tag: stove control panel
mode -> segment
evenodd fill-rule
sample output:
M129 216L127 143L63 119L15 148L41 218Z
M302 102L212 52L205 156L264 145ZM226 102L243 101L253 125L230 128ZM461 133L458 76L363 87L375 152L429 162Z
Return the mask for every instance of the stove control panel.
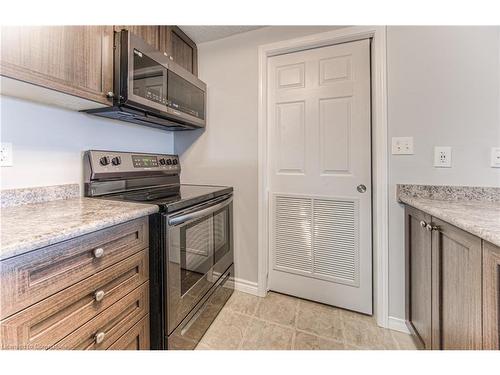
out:
M86 157L93 175L96 176L114 174L125 174L129 172L141 172L154 174L154 172L163 173L176 174L180 173L180 167L178 155L162 154L140 153L119 152L95 150L86 151Z

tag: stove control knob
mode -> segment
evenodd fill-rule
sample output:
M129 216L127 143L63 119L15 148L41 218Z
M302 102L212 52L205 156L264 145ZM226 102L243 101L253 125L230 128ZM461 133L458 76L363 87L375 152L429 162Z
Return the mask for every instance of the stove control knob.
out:
M171 165L172 164L172 160L170 158L166 160L167 165Z
M163 158L162 157L159 161L160 165L165 165L166 164L166 160Z
M115 158L114 156L111 160L112 165L117 166L121 164L121 157L117 156Z
M100 158L100 161L99 159L101 165L105 166L109 164L110 162L110 158L108 156L104 156Z
M173 159L173 165L177 165L178 164L178 160L177 159Z

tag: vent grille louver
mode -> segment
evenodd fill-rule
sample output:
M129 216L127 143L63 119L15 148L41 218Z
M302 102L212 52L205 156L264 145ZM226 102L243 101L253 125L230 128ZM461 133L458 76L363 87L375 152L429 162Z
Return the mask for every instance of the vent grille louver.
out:
M315 278L324 279L355 286L359 286L359 248L358 201L352 200L276 195L274 209L274 266L276 270L304 275Z

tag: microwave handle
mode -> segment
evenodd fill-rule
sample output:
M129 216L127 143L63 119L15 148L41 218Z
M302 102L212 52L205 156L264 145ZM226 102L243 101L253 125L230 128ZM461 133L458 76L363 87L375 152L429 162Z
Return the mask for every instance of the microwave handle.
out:
M215 212L230 204L234 198L230 197L221 202L204 209L178 216L168 219L168 226L175 226L189 221L207 216L214 212Z

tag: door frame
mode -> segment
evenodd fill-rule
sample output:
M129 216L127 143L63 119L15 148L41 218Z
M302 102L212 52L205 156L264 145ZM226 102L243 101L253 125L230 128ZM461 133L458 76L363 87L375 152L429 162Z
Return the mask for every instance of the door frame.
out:
M269 225L268 221L269 207L268 175L269 171L267 149L268 142L267 105L267 92L268 58L283 54L370 38L371 40L371 123L372 161L372 240L373 292L374 313L378 326L389 327L388 252L388 150L387 99L386 26L354 26L298 38L259 46L258 54L259 74L258 131L258 286L258 295L264 297L268 289L269 247Z

